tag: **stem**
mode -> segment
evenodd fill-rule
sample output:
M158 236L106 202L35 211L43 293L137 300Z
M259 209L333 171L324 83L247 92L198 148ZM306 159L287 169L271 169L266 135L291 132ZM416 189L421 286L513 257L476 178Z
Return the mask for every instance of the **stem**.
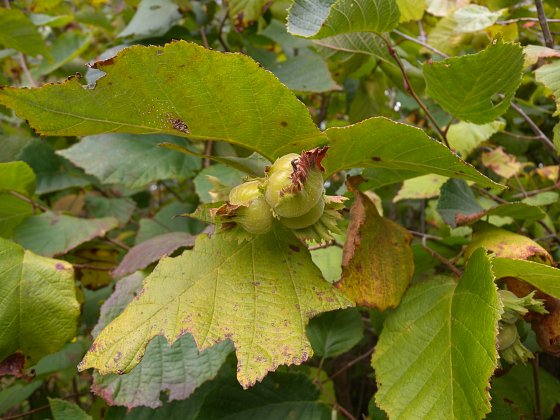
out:
M437 131L445 145L450 148L449 144L444 131L439 126L435 120L435 119L426 106L419 97L416 93L409 79L403 64L388 38L385 36L381 37L385 42L387 46L389 53L393 58L397 64L400 70L403 77L403 82L405 91L409 93L418 104Z
M343 407L339 404L337 403L332 407L336 410L339 411L350 420L356 420L356 418Z
M539 18L527 17L519 17L521 18L517 18L506 20L497 21L496 24L503 25L512 24L510 23L527 22L540 22ZM560 23L560 19L546 19L547 22L552 23Z
M226 12L223 18L220 23L218 30L217 38L218 40L225 52L229 52L230 51L222 36L224 26L229 14L228 10L226 10Z
M430 240L440 241L444 238L438 236L427 234L420 232L409 230L407 231L413 235L422 238L427 238L425 239Z
M535 0L535 4L537 9L538 18L541 28L543 35L545 45L549 48L554 48L554 41L549 29L547 19L543 7L542 0Z
M210 49L210 48L205 32L205 28L204 26L199 29L199 33L200 33L203 44L204 45L206 49Z
M533 374L533 378L535 397L535 420L541 420L542 418L541 397L540 392L539 369L539 354L535 352L534 357L531 361L532 370Z
M369 351L352 360L346 364L341 368L333 374L329 376L331 380L346 370L350 367L362 360L366 358L373 353L375 347L372 347Z
M519 105L512 101L511 106L525 121L538 138L543 144L546 147L553 152L557 154L557 150L554 144L544 133L538 126L523 110Z
M116 266L110 267L106 267L98 266L87 264L73 264L71 265L75 268L82 269L87 269L97 271L112 271L117 268Z
M40 209L43 211L48 211L50 210L46 207L40 204L25 196L14 191L9 191L9 194L15 197L32 205L33 209Z
M24 73L28 79L29 83L32 87L37 87L38 85L32 76L27 65L26 59L24 54L20 52L19 57L19 61Z
M427 238L423 237L421 242L421 246L431 255L442 263L452 272L458 277L462 276L462 272L453 265L450 261L440 254L434 250L429 247L428 246L426 242Z
M422 46L427 49L442 57L446 58L450 57L447 54L439 50L420 40L397 30L394 30L393 32L405 39L415 43Z
M203 167L206 168L210 166L211 161L210 157L212 154L213 142L212 140L208 140L206 143L204 153L206 156L203 163Z

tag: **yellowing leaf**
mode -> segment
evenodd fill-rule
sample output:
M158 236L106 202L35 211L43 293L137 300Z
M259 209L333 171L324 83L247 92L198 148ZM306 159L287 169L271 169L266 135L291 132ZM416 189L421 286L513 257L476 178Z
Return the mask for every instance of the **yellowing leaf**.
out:
M393 202L397 202L401 200L410 199L424 199L436 197L440 194L440 190L442 186L447 180L449 178L439 175L434 174L432 175L426 175L410 179L404 181L402 186L393 200Z
M410 233L394 222L379 215L374 203L364 194L357 192L354 203L350 211L351 220L347 239L345 243L342 264L342 280L336 284L344 293L355 301L357 305L377 308L381 311L398 305L412 277L414 270L414 262L410 244L412 237Z
M192 251L187 251L177 258L164 258L146 280L138 297L112 322L101 332L79 366L81 370L95 366L102 374L128 372L140 362L149 341L157 335L164 335L170 344L186 333L192 334L200 351L227 339L232 340L236 349L238 364L237 379L247 389L280 365L300 364L312 356L312 349L305 335L305 328L309 318L319 313L351 306L351 302L322 278L319 269L313 264L306 247L287 231L276 228L266 235L256 236L240 245L223 235L199 236Z
M497 174L507 179L508 179L518 174L523 169L523 165L517 161L516 157L505 152L501 146L489 152L482 153L482 164L490 169Z
M469 257L477 248L482 247L494 253L497 257L524 260L530 259L534 261L542 262L550 265L553 261L552 256L542 247L537 243L529 238L506 230L494 227L490 225L482 225L473 235L472 241L465 250L465 256Z
M535 71L535 77L537 81L545 85L552 93L555 99L557 107L556 111L553 115L560 115L560 75L559 77L560 69L560 61L556 61L552 63L544 65Z
M72 266L66 262L38 256L14 243L0 238L0 271L2 278L0 282L0 361L16 352L21 352L35 362L42 357L60 349L64 343L73 338L76 330L79 305L76 299Z

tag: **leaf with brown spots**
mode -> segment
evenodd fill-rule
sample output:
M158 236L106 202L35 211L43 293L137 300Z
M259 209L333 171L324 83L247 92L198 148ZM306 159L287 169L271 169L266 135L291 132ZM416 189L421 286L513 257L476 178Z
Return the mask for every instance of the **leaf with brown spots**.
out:
M299 152L325 142L325 136L314 124L305 105L271 73L262 68L247 55L213 51L189 42L179 41L162 46L133 46L125 49L109 60L96 63L94 67L106 73L94 86L84 86L79 78L73 78L57 84L47 84L39 88L25 89L9 87L0 90L0 103L12 109L42 135L80 136L108 133L151 134L170 134L197 140L217 140L235 144L257 152L271 160L290 152Z
M410 244L412 235L399 225L379 215L375 205L365 194L358 191L355 194L355 200L350 211L351 222L349 226L347 240L344 246L342 265L342 280L336 284L346 295L354 300L357 305L372 307L382 310L398 305L412 277L414 270L414 264L412 251Z
M238 361L237 378L244 388L250 387L280 365L300 364L312 356L312 348L305 334L306 325L311 317L323 312L352 306L352 302L324 280L319 270L313 263L307 250L290 232L278 227L264 235L259 235L241 244L227 239L227 233L217 234L211 238L200 234L192 251L186 251L179 257L162 259L152 274L146 279L139 295L124 311L101 332L79 366L81 370L94 367L102 374L129 372L140 362L148 344L155 336L163 335L171 345L181 336L191 333L201 351L229 338L234 343Z

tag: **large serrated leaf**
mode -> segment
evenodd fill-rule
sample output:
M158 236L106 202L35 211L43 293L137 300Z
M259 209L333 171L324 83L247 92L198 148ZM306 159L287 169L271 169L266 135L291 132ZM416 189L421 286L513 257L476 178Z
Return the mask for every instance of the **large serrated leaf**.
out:
M481 419L490 409L488 389L490 377L497 365L496 334L502 307L494 281L490 262L483 249L479 249L471 257L459 282L449 278L438 278L413 286L405 295L398 309L387 318L373 357L373 363L379 388L376 397L377 404L393 418L418 420L423 419Z
M38 256L14 243L0 238L0 271L2 278L0 285L0 361L18 351L30 357L31 361L35 361L48 354L59 350L65 342L73 338L76 330L79 307L74 288L74 276L72 266L66 262Z
M449 177L474 181L483 186L500 186L480 173L473 167L462 160L443 145L432 139L423 131L415 127L400 123L381 117L375 117L350 126L339 128L331 128L326 131L330 146L329 154L325 159L326 173L331 174L340 170L355 167L375 168L368 177L377 177L380 184L396 182L430 173L434 173Z
M13 109L42 135L80 136L112 132L138 134L170 134L201 140L218 140L233 143L258 152L272 160L288 152L311 148L324 141L324 136L313 123L305 106L272 74L245 55L212 51L186 41L179 41L160 47L134 46L123 50L114 57L96 64L96 68L107 73L92 86L84 87L78 78L72 78L60 84L48 84L36 89L23 89L4 87L0 92L0 103Z
M162 336L158 336L148 344L142 363L137 366L129 373L125 375L110 374L106 375L94 374L93 393L103 397L110 405L123 405L129 408L140 406L157 407L161 406L160 393L169 391L168 401L187 399L195 389L206 381L216 376L227 355L232 351L229 342L224 342L199 353L192 336L186 334L179 339L170 347ZM135 274L122 279L117 283L115 291L107 301L102 305L99 321L93 332L95 336L125 308L133 299L141 288L144 276Z
M322 312L352 306L351 302L324 280L304 246L289 232L275 228L269 234L256 236L241 245L223 235L215 235L211 238L200 234L193 249L176 258L164 258L145 282L141 294L120 315L101 332L79 366L82 370L91 367L99 369L100 373L127 372L138 364L149 341L157 335L163 335L171 344L186 333L192 333L200 351L227 339L234 341L238 360L238 380L245 387L249 387L282 364L300 364L312 355L312 349L305 335L305 327L310 317Z
M423 68L426 81L426 91L428 95L439 103L443 109L457 118L479 124L492 122L509 108L512 99L521 81L524 56L520 45L512 43L505 43L500 39L496 39L484 50L476 54L450 58L436 63L426 63Z
M399 9L395 0L295 0L289 10L287 27L289 32L295 35L304 37L321 38L352 32L375 32L380 33L389 31L395 28L398 24L400 16Z

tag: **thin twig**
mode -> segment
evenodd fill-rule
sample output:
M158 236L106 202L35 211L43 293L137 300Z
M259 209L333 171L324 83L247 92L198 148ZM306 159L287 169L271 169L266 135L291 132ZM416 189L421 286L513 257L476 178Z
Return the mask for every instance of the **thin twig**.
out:
M124 250L129 251L130 249L130 247L122 242L121 240L111 238L107 236L105 239L111 243Z
M38 85L36 81L33 78L27 65L26 59L24 54L20 52L19 57L19 61L22 69L28 80L29 84L33 87L37 87Z
M199 30L203 44L204 45L206 49L210 49L210 48L207 37L206 36L205 30L205 26L202 26Z
M309 247L308 250L311 251L319 249L324 249L329 247L334 246L338 247L343 248L343 245L339 243L334 240L332 240L325 243Z
M554 41L549 29L546 15L545 14L542 2L541 0L535 0L535 4L537 9L537 13L539 22L543 35L545 45L549 48L554 48Z
M503 25L512 24L510 23L527 22L540 22L538 18L530 17L519 17L521 18L517 18L506 20L501 20L496 22L496 24ZM548 24L549 23L560 23L560 19L547 19Z
M48 211L50 210L46 207L40 204L25 196L14 191L9 191L9 194L19 199L28 203L32 206L34 210L36 209L40 209L44 211Z
M373 347L365 353L347 363L341 368L330 376L329 379L331 380L352 366L362 360L366 358L373 353L375 347Z
M79 269L85 269L97 271L112 271L117 268L116 266L108 267L97 266L88 264L72 264L73 267Z
M554 144L544 133L538 126L525 112L519 105L512 101L511 106L525 121L538 138L543 144L546 147L556 154L557 150Z
M518 198L529 197L537 195L543 192L546 192L558 189L560 189L560 182L550 186L539 189L528 191L524 193L518 194L513 195L512 198Z
M409 230L409 232L413 235L422 238L426 238L427 240L431 240L440 241L444 238L438 236L427 234L420 232Z
M535 420L541 420L542 418L541 397L540 392L539 369L539 354L535 352L534 357L531 361L532 370L533 376L534 389L535 397Z
M333 407L335 410L339 411L350 420L357 420L354 416L338 403L335 403Z
M427 240L426 238L422 238L421 245L428 253L441 262L452 272L458 277L462 276L462 272L457 268L446 258L434 250L429 247L426 242Z
M526 135L515 133L505 130L504 131L503 129L502 134L508 135L508 136L520 139L535 140L541 138L538 136L534 136L536 135L530 136L532 135Z
M435 119L429 110L416 93L409 79L403 64L395 49L393 47L389 39L385 36L382 38L385 42L387 46L389 53L393 58L397 64L400 70L403 77L404 88L413 98L424 112L426 116L435 128L440 136L444 144L449 148L450 148L449 144L444 132L435 120Z
M217 38L218 40L225 52L229 52L230 51L222 36L225 23L227 20L229 13L227 9L226 12L224 16L219 25L218 30Z
M204 153L207 157L206 156L203 163L203 167L206 168L210 166L211 161L210 157L212 154L213 142L212 140L208 140L206 143Z
M450 57L447 54L441 51L436 48L431 46L423 41L408 35L404 33L397 30L394 30L393 32L405 39L420 45L436 54L442 57L446 58Z

